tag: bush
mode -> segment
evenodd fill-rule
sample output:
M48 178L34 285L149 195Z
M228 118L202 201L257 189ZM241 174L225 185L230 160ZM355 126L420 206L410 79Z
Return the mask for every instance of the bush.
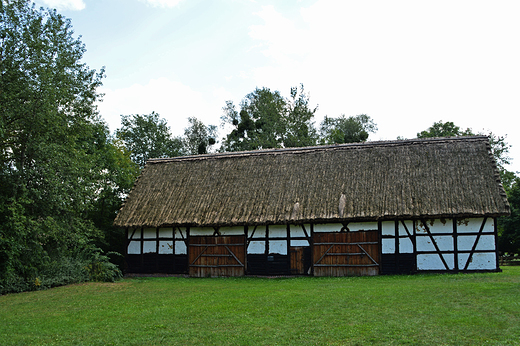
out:
M14 275L5 276L0 279L0 294L13 293L45 289L60 286L76 283L91 281L114 282L122 277L122 273L116 265L110 262L108 256L104 254L99 248L93 246L89 246L68 256L63 256L53 260L47 260L39 271L33 276L26 278Z

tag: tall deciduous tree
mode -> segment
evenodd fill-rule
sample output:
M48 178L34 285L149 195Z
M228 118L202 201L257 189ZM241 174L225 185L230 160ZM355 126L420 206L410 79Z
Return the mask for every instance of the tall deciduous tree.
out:
M325 117L320 126L321 140L322 143L333 144L350 143L363 142L367 140L369 136L369 133L373 133L377 131L377 126L369 116L364 114L352 116L346 118L344 114L337 118Z
M101 84L104 72L92 70L80 61L86 49L79 39L74 38L70 21L54 11L38 9L27 0L9 1L1 0L0 6L0 291L5 291L14 282L24 282L38 275L52 264L81 251L95 240L102 239L103 235L88 216L100 194L100 176L106 167L97 165L107 145L104 125L98 117L95 103L100 97L96 90Z
M214 125L210 125L206 126L203 122L194 117L190 117L188 120L190 125L186 128L185 128L183 141L184 147L184 152L191 155L202 154L208 153L208 149L216 143L216 138L217 127Z
M503 253L516 254L520 254L520 177L516 177L507 192L508 200L510 204L511 211L511 215L499 218L499 233L498 244L499 250Z
M239 112L231 101L227 101L222 118L223 122L233 128L223 141L221 151L235 151L314 145L317 141L312 121L316 108L312 109L309 105L309 95L304 93L302 85L299 91L297 87L291 89L291 97L287 99L281 96L280 92L272 91L268 88L256 89L241 101Z
M183 144L181 138L173 137L165 119L161 118L158 113L153 112L150 114L121 115L121 119L122 127L116 130L116 137L122 141L130 153L130 156L142 169L149 158L171 157L178 156L183 154Z

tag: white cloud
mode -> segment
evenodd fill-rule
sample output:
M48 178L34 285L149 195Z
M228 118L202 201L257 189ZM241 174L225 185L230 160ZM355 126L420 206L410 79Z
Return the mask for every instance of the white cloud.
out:
M285 92L291 84L304 83L306 90L311 92L311 102L319 103L317 122L325 115L337 116L343 113L348 116L365 113L372 117L380 129L371 139L395 139L398 135L411 138L437 121L452 121L463 128L470 127L475 131L489 129L500 135L509 133L508 140L518 150L520 146L512 136L511 121L517 117L519 108L513 101L520 90L517 81L520 77L520 48L513 44L520 26L514 15L520 7L515 1L496 3L468 1L439 1L434 4L412 1L383 1L345 2L318 0L310 8L301 8L299 22L283 15L270 5L255 14L263 20L263 24L250 27L249 35L269 62L263 66L256 66L251 74L257 85L265 86Z
M42 0L45 5L51 8L54 8L58 10L77 10L75 11L83 10L86 6L83 0Z
M108 124L112 132L121 126L120 121L120 115L141 114L149 114L153 111L160 114L160 117L166 119L174 135L181 135L188 124L187 117L196 117L207 125L220 125L214 121L220 118L223 101L219 97L228 94L222 89L215 90L212 95L204 95L177 81L172 81L164 77L157 79L152 79L146 85L136 84L129 87L115 90L104 88L99 89L105 95L102 102L97 104L101 115Z
M152 6L153 7L164 7L162 8L170 7L168 8L174 7L179 4L182 0L139 0Z

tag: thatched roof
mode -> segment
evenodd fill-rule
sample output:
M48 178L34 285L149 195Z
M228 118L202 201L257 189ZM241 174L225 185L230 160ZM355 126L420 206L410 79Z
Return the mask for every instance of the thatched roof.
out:
M115 226L128 227L180 225L205 226L275 224L314 222L334 222L352 220L380 220L396 218L416 218L490 216L507 215L509 207L490 148L488 137L483 136L470 137L421 139L299 148L264 150L247 152L214 154L149 160L115 220Z

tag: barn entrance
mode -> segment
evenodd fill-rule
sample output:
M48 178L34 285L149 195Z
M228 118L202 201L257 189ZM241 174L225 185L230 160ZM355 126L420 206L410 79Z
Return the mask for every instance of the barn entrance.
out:
M188 255L189 275L193 277L228 276L244 276L246 267L246 243L244 234L235 236L189 236Z
M376 229L371 231L364 231L332 233L321 233L317 232L313 234L313 260L314 276L359 276L378 275L380 259L379 235Z

